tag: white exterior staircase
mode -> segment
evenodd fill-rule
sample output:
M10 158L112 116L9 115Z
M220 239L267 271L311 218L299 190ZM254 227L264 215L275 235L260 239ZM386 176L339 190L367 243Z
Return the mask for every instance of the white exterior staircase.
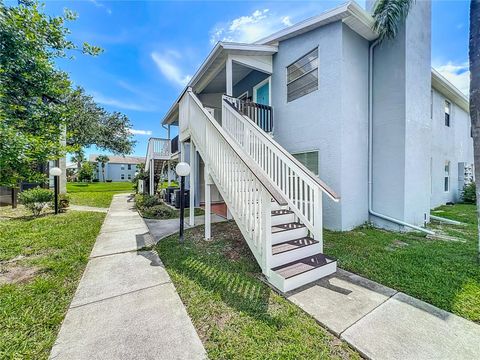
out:
M192 90L188 89L179 101L180 141L191 140L200 154L205 164L205 173L217 187L264 274L270 283L282 292L290 291L328 275L336 271L336 261L323 255L322 222L322 193L337 201L339 197L247 117L239 112L231 98L224 97L222 103L222 124L221 126L203 106Z

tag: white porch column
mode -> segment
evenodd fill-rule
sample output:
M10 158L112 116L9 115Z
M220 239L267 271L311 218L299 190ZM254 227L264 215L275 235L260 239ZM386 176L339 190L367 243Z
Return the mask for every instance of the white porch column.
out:
M230 55L229 55L226 62L226 95L233 96L233 80L232 67L233 63L231 58Z
M189 220L190 226L194 226L194 220L195 200L194 202L195 196L195 189L196 167L196 149L192 139L190 142L190 174L189 179L190 183L190 187L189 192L190 190L189 199L190 199L189 206Z
M184 162L185 160L185 142L180 142L180 162Z
M213 182L210 176L209 171L207 166L206 165L204 170L205 178L205 239L207 240L211 238L211 186Z
M151 159L150 162L150 174L149 189L149 193L150 195L154 195L154 159Z

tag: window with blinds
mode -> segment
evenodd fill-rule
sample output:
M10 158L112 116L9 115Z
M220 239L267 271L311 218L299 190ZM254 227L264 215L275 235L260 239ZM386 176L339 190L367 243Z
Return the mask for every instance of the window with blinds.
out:
M318 151L308 151L310 152L305 152L293 154L292 155L299 161L308 169L313 173L318 176L319 174L319 155Z
M318 89L318 48L315 49L287 67L287 103L294 100Z

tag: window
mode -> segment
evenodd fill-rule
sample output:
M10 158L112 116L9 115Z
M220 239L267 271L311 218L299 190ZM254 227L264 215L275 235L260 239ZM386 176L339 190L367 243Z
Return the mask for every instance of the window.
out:
M125 170L125 166L123 163L121 166L121 170Z
M121 180L124 180L125 179L125 175L123 174L121 174Z
M318 151L308 151L310 152L305 152L293 154L292 155L313 173L316 175L319 175L319 162Z
M287 103L301 97L318 89L318 48L317 48L287 67Z
M131 164L128 164L128 170L131 170Z
M446 161L444 171L445 171L444 178L444 190L445 192L449 192L449 187L450 167L450 162L448 161Z
M131 174L128 174L128 180L131 180Z
M451 105L449 101L445 100L445 126L450 127L450 119L451 109Z

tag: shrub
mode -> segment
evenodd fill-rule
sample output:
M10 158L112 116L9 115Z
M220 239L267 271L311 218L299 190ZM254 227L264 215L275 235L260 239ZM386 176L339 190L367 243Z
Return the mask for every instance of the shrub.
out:
M112 181L112 179L107 179L106 181L107 183L111 183Z
M84 162L78 173L78 179L81 181L91 181L94 175L94 169L95 171L94 165L88 162Z
M162 202L155 196L149 195L137 194L135 197L135 201L137 208L142 209L149 208L160 204Z
M95 183L99 182L99 180L100 179L96 178L91 181Z
M143 216L147 218L165 219L169 219L178 217L178 216L177 212L173 209L164 204L160 204L147 208L145 208L142 213Z
M20 193L18 197L20 201L26 208L32 212L34 216L39 216L42 211L48 204L52 204L54 197L53 191L47 189L37 188L27 190Z
M463 202L475 204L476 202L476 187L475 182L472 182L464 186L462 193L462 198Z

